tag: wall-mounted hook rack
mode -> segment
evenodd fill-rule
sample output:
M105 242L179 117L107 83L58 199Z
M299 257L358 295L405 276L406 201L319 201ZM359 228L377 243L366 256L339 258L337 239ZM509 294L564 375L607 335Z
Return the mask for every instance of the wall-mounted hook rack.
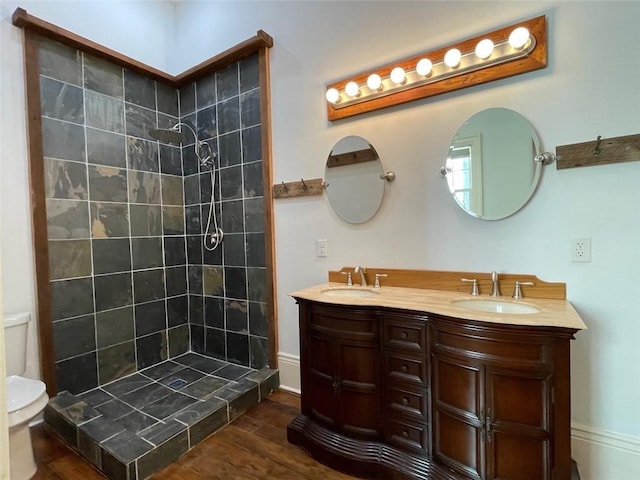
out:
M595 140L587 142L561 146L556 147L556 163L557 169L562 169L586 166L602 165L640 160L640 134L603 139L599 134Z
M284 181L278 184L273 185L273 194L274 198L289 198L303 196L307 196L322 195L324 188L324 182L322 178L310 179L305 180L301 178L300 181L289 182L285 183Z

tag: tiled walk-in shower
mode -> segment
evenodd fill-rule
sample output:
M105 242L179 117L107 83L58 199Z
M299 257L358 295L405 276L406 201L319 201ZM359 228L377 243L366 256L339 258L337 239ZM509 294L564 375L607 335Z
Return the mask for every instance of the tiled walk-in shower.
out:
M52 399L45 411L45 420L61 435L63 439L109 478L115 480L142 480L167 465L211 434L231 421L279 387L278 371L266 368L256 370L193 353L188 353L78 395L65 392Z
M36 251L47 255L51 298L51 339L55 369L57 393L45 411L45 421L110 479L129 480L146 478L263 398L280 384L277 371L269 369L268 278L265 238L266 227L263 177L261 95L258 55L253 54L178 89L108 60L41 37L38 55L44 184L47 236ZM150 132L188 124L197 135L179 146L158 140ZM210 208L213 203L224 232L224 242L215 251L204 247ZM208 165L200 165L193 150L198 141L206 142L215 159L215 189Z

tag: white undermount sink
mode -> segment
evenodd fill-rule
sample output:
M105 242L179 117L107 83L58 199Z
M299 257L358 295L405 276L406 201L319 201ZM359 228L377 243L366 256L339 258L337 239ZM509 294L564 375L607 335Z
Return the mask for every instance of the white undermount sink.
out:
M492 313L513 314L532 314L541 312L537 307L531 305L495 299L477 298L479 299L468 299L453 301L452 304L457 307L469 310Z
M371 288L353 287L344 286L346 287L334 287L326 289L321 292L324 295L337 297L354 298L369 298L377 296L379 293Z

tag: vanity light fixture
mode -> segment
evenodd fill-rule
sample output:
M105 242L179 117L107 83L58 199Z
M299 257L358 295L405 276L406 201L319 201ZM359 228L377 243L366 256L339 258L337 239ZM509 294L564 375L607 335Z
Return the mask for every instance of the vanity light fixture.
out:
M328 118L335 120L456 90L539 69L545 68L547 63L546 16L542 16L521 22L435 50L423 53L328 85L326 93Z

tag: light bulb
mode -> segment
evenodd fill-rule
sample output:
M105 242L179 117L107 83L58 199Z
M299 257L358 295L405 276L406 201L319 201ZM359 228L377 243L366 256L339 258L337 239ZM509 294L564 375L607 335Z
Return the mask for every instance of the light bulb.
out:
M404 69L400 67L395 67L391 72L390 77L391 81L398 85L405 83L406 79L405 73Z
M459 65L461 58L461 54L460 50L454 48L451 49L445 54L444 61L446 65L452 68L456 67Z
M524 27L518 27L512 31L509 37L509 43L513 48L518 49L522 49L526 44L529 39L530 34L528 29Z
M330 103L334 104L338 103L340 99L340 95L338 90L334 88L331 88L327 90L326 95L326 100Z
M479 58L484 59L488 58L492 53L494 48L494 44L492 40L488 39L482 39L477 45L475 49L475 53Z
M346 94L351 97L356 97L360 95L359 87L357 83L353 81L346 83L345 90Z
M377 91L381 90L382 85L382 81L381 77L377 74L370 74L367 80L367 86L372 90Z
M432 62L428 59L424 58L419 61L416 66L416 71L419 75L426 76L430 74L432 69Z

